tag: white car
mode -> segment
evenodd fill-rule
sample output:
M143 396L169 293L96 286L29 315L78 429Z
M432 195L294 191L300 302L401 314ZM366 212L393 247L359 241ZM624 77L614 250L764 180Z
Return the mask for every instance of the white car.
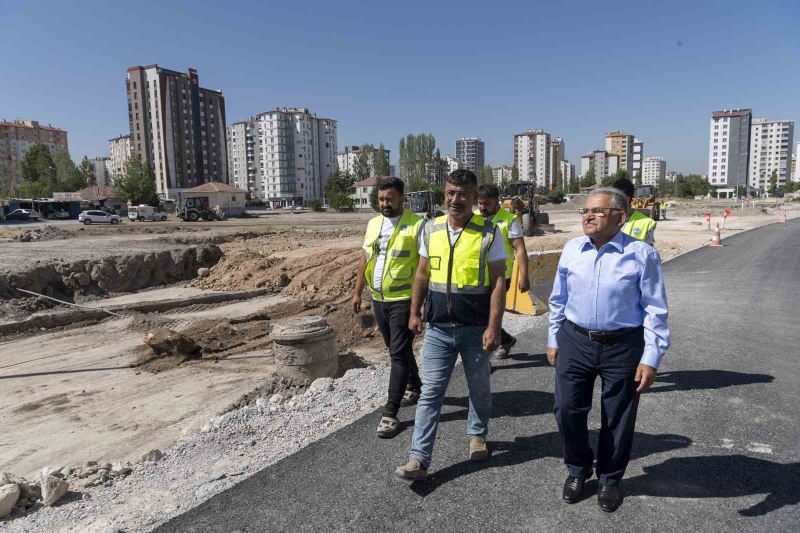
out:
M109 223L113 225L121 222L121 217L117 215L108 213L98 210L90 210L81 212L78 218L79 222L89 225L95 223Z

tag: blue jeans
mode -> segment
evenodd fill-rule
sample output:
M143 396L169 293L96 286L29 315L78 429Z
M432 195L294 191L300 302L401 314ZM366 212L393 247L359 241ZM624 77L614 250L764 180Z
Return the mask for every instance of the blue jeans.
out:
M419 461L423 468L429 468L443 400L458 355L461 355L469 391L469 412L467 422L467 433L469 437L477 436L485 437L488 431L488 424L491 413L490 368L491 353L483 350L482 341L485 328L472 326L468 327L440 327L428 325L423 345L421 375L422 385L421 394L417 404L410 457Z

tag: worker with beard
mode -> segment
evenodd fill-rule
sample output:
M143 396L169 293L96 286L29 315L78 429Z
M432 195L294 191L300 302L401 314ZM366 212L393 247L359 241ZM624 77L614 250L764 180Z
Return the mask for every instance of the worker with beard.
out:
M422 353L422 390L417 406L409 462L396 468L395 475L411 482L427 479L444 396L455 364L460 355L469 391L469 408L467 420L468 452L470 461L484 461L490 456L486 441L491 412L490 367L491 353L500 345L505 293L505 251L503 239L492 222L472 212L477 195L477 178L470 170L460 169L448 175L445 188L445 206L447 214L426 222L420 239L419 252L420 258L413 288L409 328L419 335L426 327Z
M404 208L404 182L396 177L387 177L377 180L378 202L381 213L369 221L363 245L364 253L356 270L356 283L352 298L352 310L357 314L361 312L363 291L366 284L369 288L373 303L373 310L375 318L389 352L391 363L387 401L382 410L382 416L377 429L377 437L382 438L392 438L399 433L398 411L401 406L413 405L418 401L421 384L418 369L412 347L415 334L409 329L412 286L419 260L418 249L418 237L423 221L421 217Z
M511 289L513 266L516 259L518 265L519 275L518 287L520 292L525 293L531 288L528 276L528 257L521 224L518 218L500 205L499 194L499 188L493 184L483 184L478 189L478 212L483 218L493 221L502 236L506 255L505 264L505 283L507 291ZM510 356L510 350L518 340L503 329L501 329L501 345L494 353L495 359L504 359Z

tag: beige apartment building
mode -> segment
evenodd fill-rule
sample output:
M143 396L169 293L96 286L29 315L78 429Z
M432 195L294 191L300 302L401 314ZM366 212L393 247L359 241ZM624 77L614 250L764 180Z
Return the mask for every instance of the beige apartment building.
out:
M0 120L0 193L9 191L19 185L21 180L20 167L22 161L29 148L36 143L44 144L50 151L51 155L57 150L61 149L68 150L67 132L49 124L45 125L33 120L22 120L10 121Z
M635 139L633 135L620 131L616 131L606 133L605 140L605 151L611 154L617 155L619 159L619 169L624 169L632 180L633 176L634 165L634 147Z
M108 169L111 176L118 176L125 173L127 163L131 156L132 152L130 139L130 135L123 135L109 140L109 156Z
M135 66L128 69L126 79L130 132L131 152L152 165L155 175L157 191L163 196L174 197L177 192L212 181L228 183L228 172L225 107L222 91L200 88L197 71L191 68L185 73L170 70L154 65Z

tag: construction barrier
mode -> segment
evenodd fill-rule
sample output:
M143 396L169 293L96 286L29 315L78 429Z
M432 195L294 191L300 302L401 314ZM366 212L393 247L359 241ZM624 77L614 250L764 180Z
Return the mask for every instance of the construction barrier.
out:
M560 259L561 250L550 251L532 252L528 254L528 272L530 284L530 289L528 293L520 293L519 288L519 274L518 263L514 263L511 279L511 286L507 292L506 301L506 310L522 314L535 315L541 315L548 311L548 302L557 270L557 266Z

